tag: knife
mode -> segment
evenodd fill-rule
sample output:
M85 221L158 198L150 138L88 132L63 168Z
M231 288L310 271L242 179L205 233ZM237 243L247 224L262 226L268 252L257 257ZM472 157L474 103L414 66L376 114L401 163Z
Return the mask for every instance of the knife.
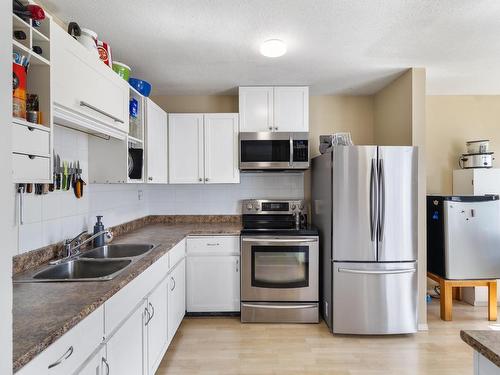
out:
M67 189L67 184L68 170L68 166L66 161L63 161L62 179L62 184L61 189L64 191L68 190Z
M53 149L53 155L52 153L53 161L53 174L52 183L49 184L49 186L48 190L51 192L53 192L55 188L56 176L57 166L56 162L57 163L55 151Z
M58 190L61 190L61 164L60 157L61 156L57 155L56 160L56 182L55 182L57 191Z

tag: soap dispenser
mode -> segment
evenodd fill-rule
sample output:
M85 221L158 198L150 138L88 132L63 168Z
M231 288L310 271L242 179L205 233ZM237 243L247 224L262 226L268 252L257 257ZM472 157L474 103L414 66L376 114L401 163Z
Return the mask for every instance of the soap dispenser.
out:
M100 232L104 231L104 226L101 220L103 216L96 216L97 220L96 224L95 222L93 233L96 234ZM94 238L93 243L94 248L96 247L100 247L105 245L105 235L104 233Z

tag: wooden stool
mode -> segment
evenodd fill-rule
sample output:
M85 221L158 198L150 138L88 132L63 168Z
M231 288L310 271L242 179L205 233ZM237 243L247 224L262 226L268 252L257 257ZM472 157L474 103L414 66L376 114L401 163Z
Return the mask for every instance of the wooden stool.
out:
M440 288L440 311L441 319L445 321L452 321L452 302L453 298L460 299L460 287L469 287L484 286L488 287L488 320L493 321L497 321L497 280L450 280L444 279L428 271L427 276L439 284Z

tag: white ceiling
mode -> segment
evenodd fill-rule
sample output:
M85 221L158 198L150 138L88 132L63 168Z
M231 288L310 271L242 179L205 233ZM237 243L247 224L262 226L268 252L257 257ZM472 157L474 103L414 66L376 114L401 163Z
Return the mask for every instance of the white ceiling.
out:
M154 85L154 94L188 95L234 93L237 86L255 84L310 84L312 94L372 94L408 67L427 67L427 90L429 94L500 94L500 1L496 0L103 0L42 0L49 11L64 21L75 20L82 26L95 30L101 38L111 44L114 59L130 64L134 76L146 79ZM260 43L269 38L281 38L288 44L288 54L276 59L265 58L259 54Z

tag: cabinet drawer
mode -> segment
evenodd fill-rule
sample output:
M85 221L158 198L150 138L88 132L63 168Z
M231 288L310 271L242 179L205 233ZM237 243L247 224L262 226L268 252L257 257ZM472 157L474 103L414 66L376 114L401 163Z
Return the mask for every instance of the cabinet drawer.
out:
M211 254L230 255L240 255L240 236L212 236L208 237L204 236L199 237L191 237L187 239L187 255L207 255Z
M50 158L37 156L33 157L22 154L13 154L12 158L13 176L14 182L32 182L42 180L50 180Z
M185 257L186 251L186 240L184 239L176 245L168 252L169 260L169 270L174 267L177 263Z
M81 366L98 347L101 343L103 338L103 307L101 306L55 342L38 356L19 371L17 375L37 375L42 374L59 375L66 375L74 373L77 368Z
M50 133L45 131L20 125L13 125L12 132L12 151L16 153L49 157L50 151Z
M168 256L165 255L158 260L117 293L105 303L105 336L109 337L120 324L148 294L167 274L168 270Z

